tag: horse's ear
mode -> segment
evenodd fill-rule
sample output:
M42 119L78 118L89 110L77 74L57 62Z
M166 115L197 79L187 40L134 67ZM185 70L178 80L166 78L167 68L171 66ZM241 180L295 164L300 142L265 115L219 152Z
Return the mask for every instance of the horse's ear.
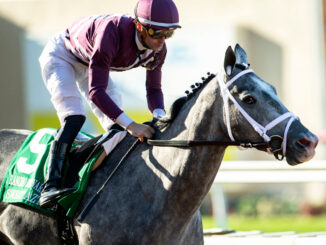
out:
M239 64L243 64L248 65L248 60L247 55L243 48L238 44L236 44L235 49L236 63Z
M226 51L225 55L224 66L225 73L228 75L231 75L233 69L236 62L236 57L234 52L231 47L232 46L229 46Z

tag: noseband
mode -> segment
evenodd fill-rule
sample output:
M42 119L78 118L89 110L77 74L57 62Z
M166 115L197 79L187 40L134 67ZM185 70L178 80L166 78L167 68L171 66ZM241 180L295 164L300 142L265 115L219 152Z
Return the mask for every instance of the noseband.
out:
M286 154L287 137L289 129L294 120L298 118L291 112L287 112L281 115L273 120L264 127L251 117L238 103L229 91L229 87L238 79L243 76L249 73L253 73L253 70L249 69L245 69L232 78L232 79L225 83L222 76L223 72L219 73L219 78L218 80L224 104L224 109L226 118L228 135L231 141L235 141L232 133L229 112L229 100L231 100L240 112L244 117L250 124L254 129L268 144L266 150L274 154L275 157L279 160L283 160ZM288 118L289 119L285 128L284 132L283 137L279 135L268 136L267 132Z

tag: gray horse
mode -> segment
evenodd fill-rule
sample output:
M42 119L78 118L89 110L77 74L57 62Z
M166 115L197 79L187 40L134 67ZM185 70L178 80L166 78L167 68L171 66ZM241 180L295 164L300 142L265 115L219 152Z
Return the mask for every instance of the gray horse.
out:
M210 188L217 173L227 145L202 145L190 147L166 147L154 146L143 143L136 146L110 180L96 203L82 222L75 222L79 243L83 245L90 244L125 244L142 245L146 244L165 245L198 245L203 244L203 235L201 217L198 209ZM283 141L280 145L280 155L284 154L288 163L293 165L307 161L313 157L318 140L316 136L306 129L294 115L290 114L277 97L275 89L252 72L247 73L248 67L247 54L238 44L233 51L230 46L226 52L223 73L221 77L224 81L220 82L217 76L197 89L191 94L176 101L169 116L156 122L156 139L219 141L227 142L238 141L255 143L270 141L273 135L278 135ZM55 219L18 205L0 203L0 225L1 239L8 244L34 245L59 244ZM118 162L136 139L128 135L124 140L92 175L88 188L82 203L88 202L107 178L108 166L113 162ZM19 130L0 130L0 176L3 180L6 169L18 148L30 132ZM270 125L264 128L260 125Z

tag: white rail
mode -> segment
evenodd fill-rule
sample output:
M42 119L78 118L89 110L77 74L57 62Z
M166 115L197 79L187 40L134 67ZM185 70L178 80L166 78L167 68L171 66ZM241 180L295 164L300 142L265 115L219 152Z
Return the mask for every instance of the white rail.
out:
M211 193L213 208L213 212L216 223L223 229L227 229L227 204L223 189L220 184L225 183L303 183L326 182L326 160L321 160L319 161L314 161L308 162L294 166L290 166L284 161L226 161L222 162L221 166L218 172L210 192Z
M294 232L270 233L264 233L257 231L252 231L250 232L237 232L226 235L205 236L204 241L204 245L267 245L308 245L306 244L315 245L326 245L326 233L324 232L308 233L298 234Z
M316 182L326 182L326 161L321 160L319 161L313 161L293 166L288 165L285 161L279 161L223 161L215 179L215 183L293 183Z

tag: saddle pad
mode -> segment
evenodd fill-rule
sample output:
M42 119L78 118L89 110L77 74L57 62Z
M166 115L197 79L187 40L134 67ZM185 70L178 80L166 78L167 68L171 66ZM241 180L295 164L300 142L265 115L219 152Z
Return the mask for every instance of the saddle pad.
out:
M37 131L28 136L14 157L8 168L0 189L0 201L10 203L22 203L37 209L42 212L50 214L55 214L55 208L46 209L39 207L39 200L47 170L48 160L48 156L51 144L58 130L45 128ZM93 152L92 156L88 157L87 162L83 165L78 173L79 179L73 186L78 189L71 194L59 200L59 204L67 211L67 216L72 218L86 189L93 165L96 161L98 156L103 152L103 147L98 147L97 151ZM91 139L90 135L85 134L84 136ZM76 146L74 143L71 151L73 151ZM65 164L69 164L67 161Z

